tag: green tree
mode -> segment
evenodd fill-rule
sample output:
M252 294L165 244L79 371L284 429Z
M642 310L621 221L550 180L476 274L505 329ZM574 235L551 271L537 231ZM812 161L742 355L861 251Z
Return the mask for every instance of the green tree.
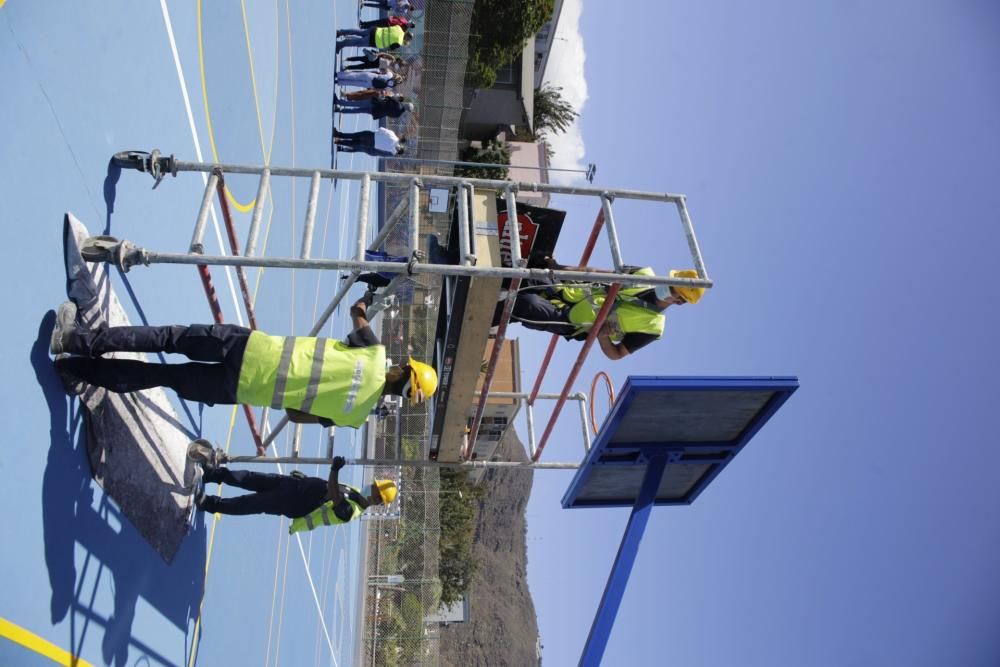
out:
M439 578L441 582L441 603L447 605L457 602L467 591L478 566L471 553L475 530L475 522L478 503L485 493L484 488L470 483L464 470L442 469L440 475L441 484L439 505L441 530L439 540Z
M470 58L467 71L467 80L470 87L487 88L494 86L497 68L513 61L521 52L527 39L533 35L551 18L554 7L554 0L476 0L473 12L469 45Z
M511 153L509 147L504 143L493 139L481 148L467 147L460 156L461 161L495 164L502 164L509 165L511 161ZM487 167L479 168L462 166L455 169L455 175L471 178L479 178L501 180L506 180L508 175L508 169L496 167Z
M580 115L562 95L562 88L545 84L535 92L533 114L532 131L520 130L513 138L517 141L527 141L544 142L546 160L550 162L554 154L552 148L546 140L551 134L556 134L565 132L573 122Z

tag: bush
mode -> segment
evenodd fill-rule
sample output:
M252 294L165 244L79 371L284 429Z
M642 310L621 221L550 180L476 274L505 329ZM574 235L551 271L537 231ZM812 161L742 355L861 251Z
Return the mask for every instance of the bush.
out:
M441 582L441 604L450 605L458 601L467 591L478 566L471 553L475 529L476 510L479 500L485 493L483 487L472 484L464 470L441 469L440 522L441 527L440 542L439 578Z
M491 139L483 148L466 147L460 156L461 161L510 165L511 160L511 153L509 147L504 143ZM497 167L485 167L481 168L462 166L455 169L455 176L500 180L507 180L509 170Z

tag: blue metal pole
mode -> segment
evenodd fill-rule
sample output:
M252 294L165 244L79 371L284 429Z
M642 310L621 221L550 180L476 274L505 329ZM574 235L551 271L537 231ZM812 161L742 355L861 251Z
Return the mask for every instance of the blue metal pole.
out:
M599 666L625 590L638 550L667 462L666 454L650 459L642 484L627 525L601 600L579 662L580 667L595 667Z

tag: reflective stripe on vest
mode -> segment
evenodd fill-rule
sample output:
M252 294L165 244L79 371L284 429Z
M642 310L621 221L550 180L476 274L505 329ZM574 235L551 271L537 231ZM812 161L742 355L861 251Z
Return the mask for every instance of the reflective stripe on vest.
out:
M295 337L286 337L284 340L278 366L277 375L271 400L270 407L274 409L280 409L284 407L282 402L284 398L288 379L288 372L290 367L295 345Z
M607 285L599 283L565 283L558 291L560 300L570 304L575 304L592 297L606 294L608 289ZM651 289L652 285L640 285L626 285L620 289L616 298L620 300L628 300L647 290ZM656 276L651 267L644 267L635 271L630 275L647 276Z
M665 327L665 317L662 312L658 312L629 301L630 302L616 302L607 319L617 335L611 337L618 338L629 333L645 333L661 337ZM571 308L569 314L569 321L577 326L580 333L588 331L596 319L597 312L604 301L604 297L596 297L591 301L585 301L578 303Z
M289 528L289 534L313 530L321 523L326 526L339 525L347 522L340 519L333 510L334 502L328 500L307 515L293 519ZM347 497L346 501L351 505L352 514L348 521L355 519L362 514L364 510L359 504ZM349 489L360 494L358 489L345 485Z
M325 350L324 339L317 338L314 348L313 355L313 362L310 374L309 382L306 389L306 396L302 404L301 410L309 414L317 396L320 383L319 379L322 373Z
M241 365L237 395L238 402L278 409L290 408L329 419L342 426L358 427L366 421L368 414L381 395L385 382L385 347L378 345L354 349L339 341L322 338L268 336L259 332L252 332Z

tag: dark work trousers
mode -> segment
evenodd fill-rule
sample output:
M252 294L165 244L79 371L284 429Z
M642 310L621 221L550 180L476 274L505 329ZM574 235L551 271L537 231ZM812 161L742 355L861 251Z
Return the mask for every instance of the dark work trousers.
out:
M335 137L345 142L341 144L341 148L352 151L362 151L375 150L374 131L344 132L335 129L334 133Z
M389 17L376 19L359 21L359 28L364 29L368 29L382 27L390 27Z
M366 63L370 64L373 68L377 68L379 57L369 57L366 53L366 55L347 57L342 60L345 62Z
M298 478L286 475L237 470L220 467L204 471L203 481L207 483L221 483L256 492L230 498L207 495L201 507L205 512L235 515L264 514L281 515L291 518L295 518L307 515L325 502L327 493L327 480L311 477Z
M374 104L372 99L358 100L345 100L337 100L337 109L342 113L353 113L374 115L375 111Z
M166 326L155 327L139 326L113 327L92 330L76 329L65 341L66 352L83 355L59 359L55 362L60 368L88 383L119 393L126 393L159 386L171 388L183 399L210 404L237 404L237 389L244 352L251 331L243 326L214 325ZM135 360L98 358L102 353L117 352L181 353L195 362L176 364L149 363Z
M363 273L358 276L357 281L364 283L375 289L388 286L392 279L386 277L380 273Z
M529 291L521 291L516 298L512 313L511 322L515 321L530 329L539 330L572 338L576 331L576 326L569 323L569 307L562 307L558 306L539 294Z
M338 40L336 44L335 50L338 51L345 47L362 47L375 46L375 29L369 29L365 30L359 29L341 29L336 32ZM389 49L394 48L390 45Z
M360 61L355 64L342 66L342 71L377 71L379 68L379 63L377 59L374 61L370 61L364 57L360 57ZM353 59L345 59L349 61Z

